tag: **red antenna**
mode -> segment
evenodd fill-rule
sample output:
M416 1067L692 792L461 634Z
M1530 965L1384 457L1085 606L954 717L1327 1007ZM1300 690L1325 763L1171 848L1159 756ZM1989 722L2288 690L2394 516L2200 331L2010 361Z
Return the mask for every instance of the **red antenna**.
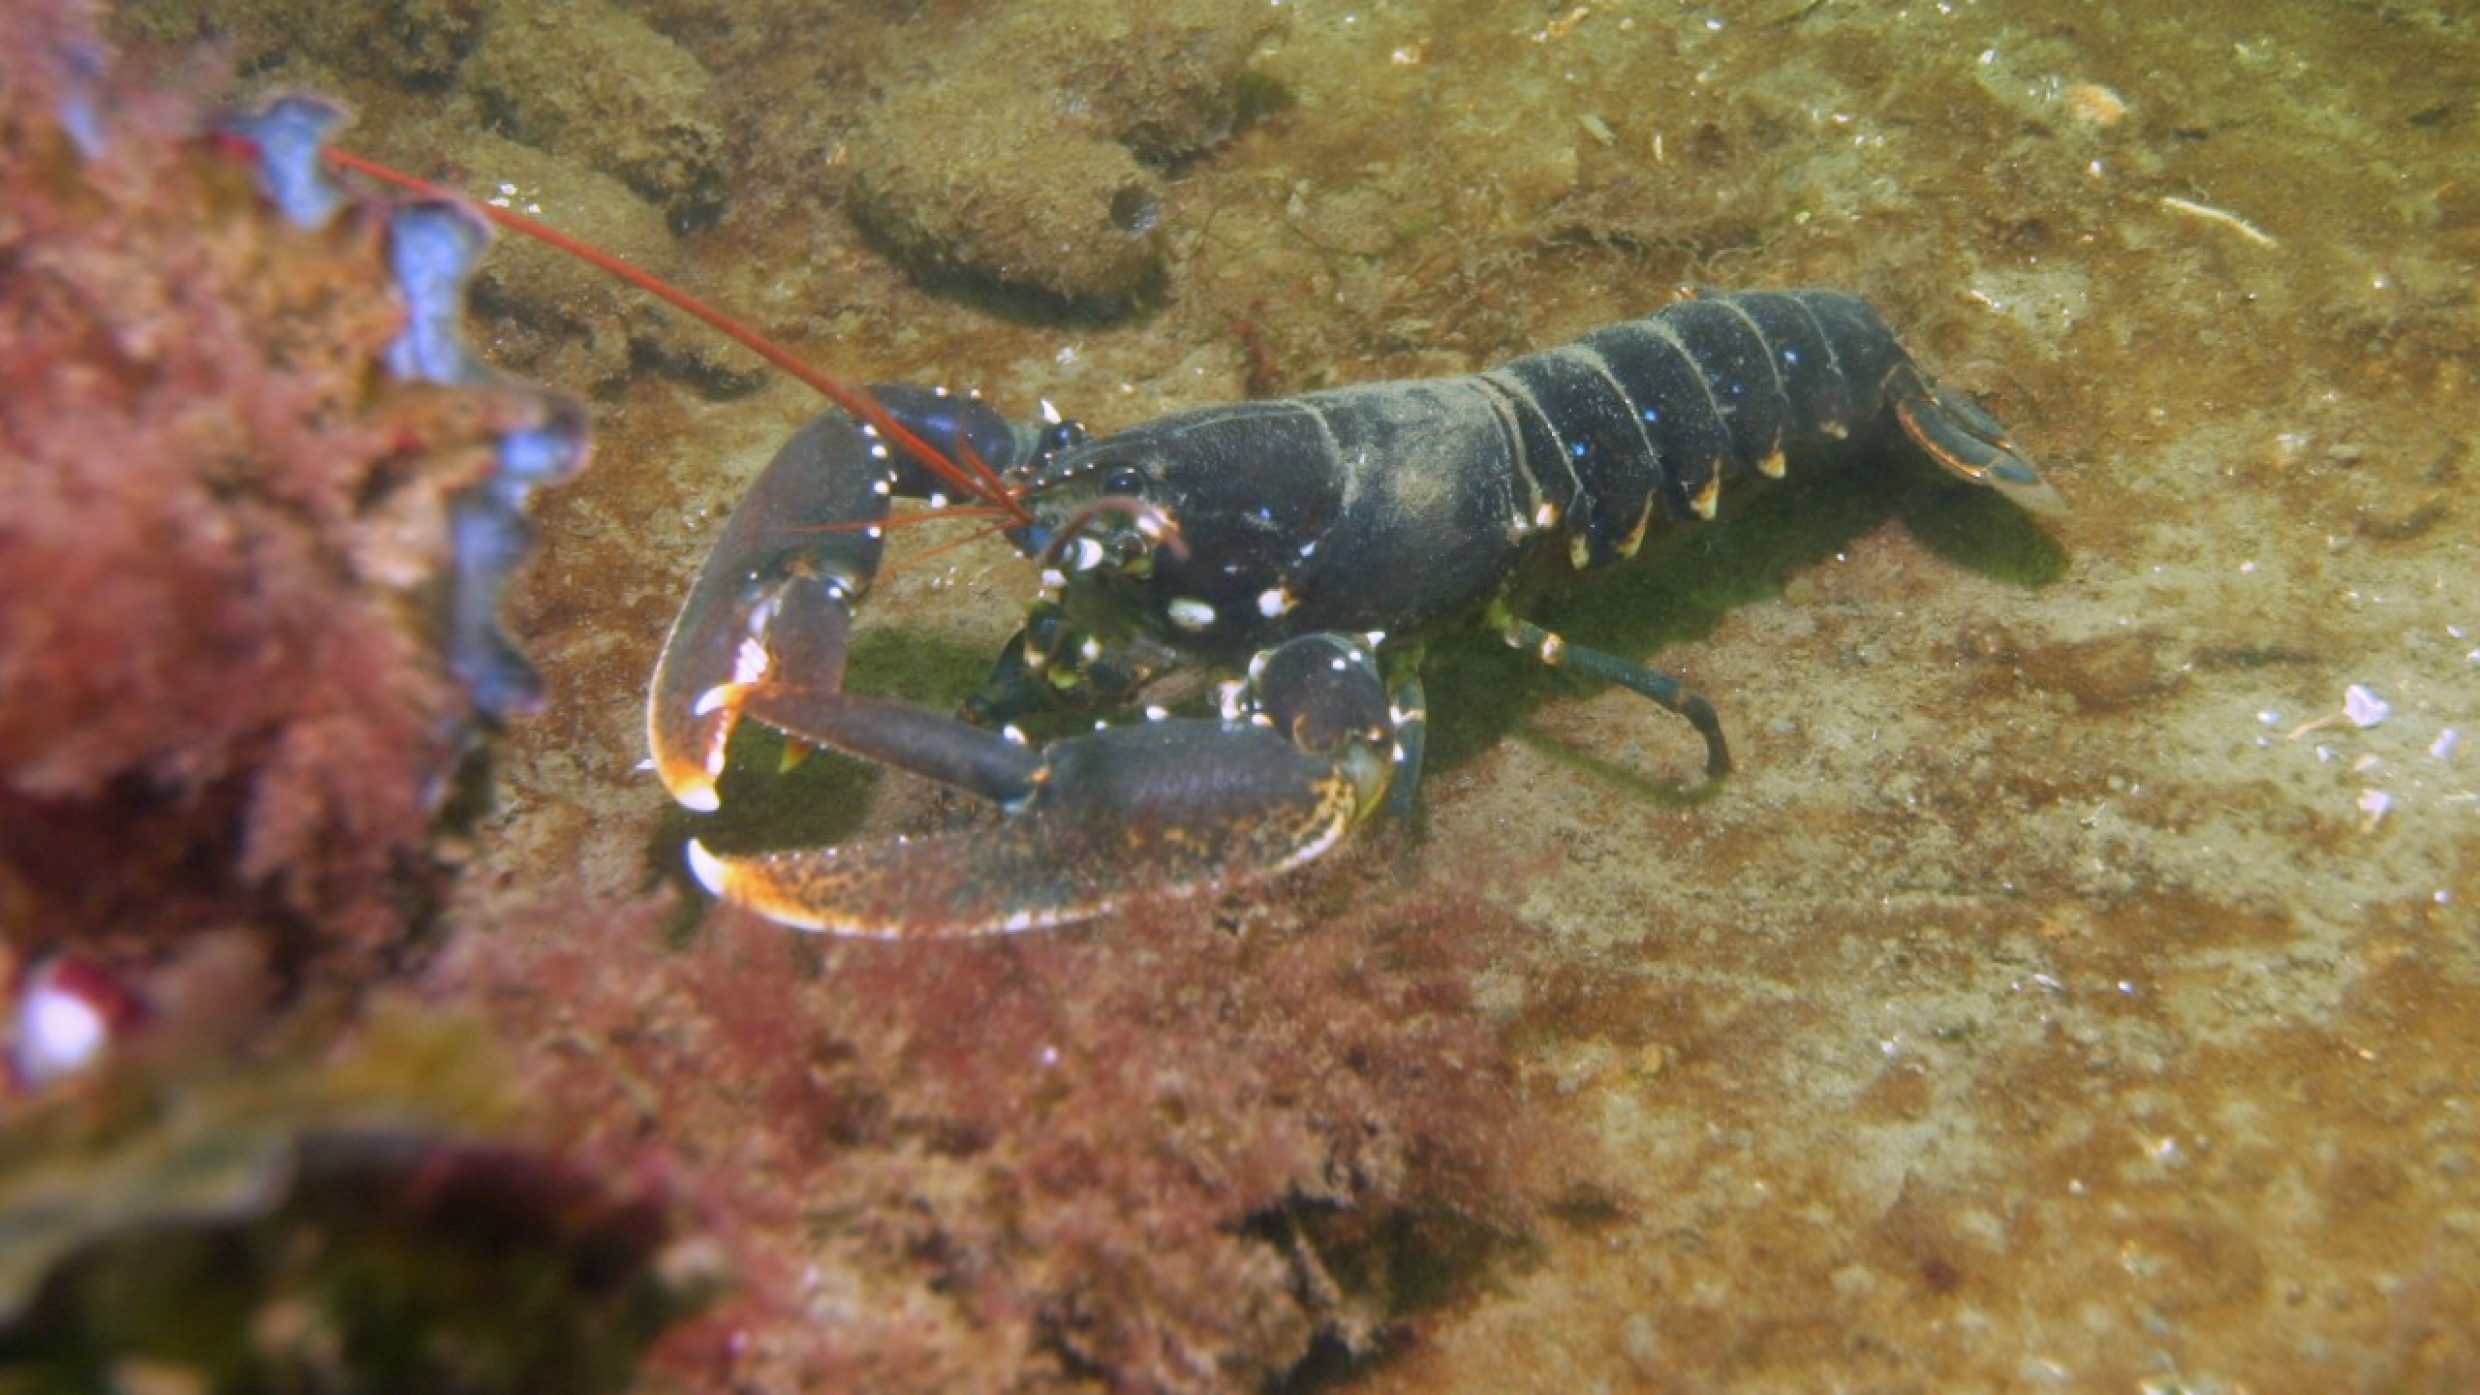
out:
M1032 515L992 469L966 444L959 464L899 422L866 391L826 375L735 318L616 255L505 208L473 200L350 151L328 145L322 154L333 165L422 195L464 202L495 224L576 257L698 319L809 386L907 451L961 492L996 506L1017 524L1033 523Z

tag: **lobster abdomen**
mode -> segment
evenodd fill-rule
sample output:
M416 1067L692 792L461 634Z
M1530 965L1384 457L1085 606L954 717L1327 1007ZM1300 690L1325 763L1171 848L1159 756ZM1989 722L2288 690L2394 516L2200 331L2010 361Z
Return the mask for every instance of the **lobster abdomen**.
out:
M1788 454L1836 440L1884 415L1888 377L1908 360L1881 318L1859 298L1834 291L1729 294L1685 302L1476 376L1499 393L1519 446L1514 456L1523 478L1561 524L1577 567L1598 566L1632 553L1650 523L1657 499L1674 518L1711 517L1723 483L1753 473L1779 477Z
M1166 504L1188 532L1197 564L1164 563L1152 584L1197 649L1231 656L1317 629L1413 631L1487 601L1537 545L1559 537L1579 570L1632 556L1660 507L1672 518L1711 517L1724 481L1753 473L1778 477L1788 455L1836 441L1885 417L1889 379L1910 362L1881 318L1857 296L1810 290L1722 295L1683 302L1478 375L1379 383L1175 414L1093 443L1091 453L1148 462Z

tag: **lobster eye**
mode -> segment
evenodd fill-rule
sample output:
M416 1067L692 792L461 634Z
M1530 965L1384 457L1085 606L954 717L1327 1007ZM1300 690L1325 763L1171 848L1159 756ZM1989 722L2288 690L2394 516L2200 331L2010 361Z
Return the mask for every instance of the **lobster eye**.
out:
M1148 482L1143 472L1133 467L1122 466L1113 470L1104 478L1103 491L1106 495L1119 496L1142 497Z
M1043 429L1037 439L1036 453L1046 459L1063 453L1086 440L1089 434L1080 422L1065 421L1052 424Z

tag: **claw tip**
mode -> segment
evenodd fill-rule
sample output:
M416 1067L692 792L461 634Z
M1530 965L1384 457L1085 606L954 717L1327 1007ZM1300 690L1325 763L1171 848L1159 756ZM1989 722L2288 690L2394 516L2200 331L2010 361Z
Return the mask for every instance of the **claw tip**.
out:
M723 860L704 847L701 841L691 838L686 847L686 856L692 873L707 892L719 898L726 897L726 885L729 879L729 870Z
M715 768L659 749L651 763L667 794L680 806L697 813L714 813L721 807L716 783L721 761L715 762Z

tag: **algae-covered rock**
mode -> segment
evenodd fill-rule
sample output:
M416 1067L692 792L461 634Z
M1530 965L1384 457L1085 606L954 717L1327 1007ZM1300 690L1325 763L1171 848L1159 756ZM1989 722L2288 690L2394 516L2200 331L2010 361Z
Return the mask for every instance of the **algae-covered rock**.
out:
M1160 277L1164 166L1199 155L1227 137L1240 119L1247 61L1280 22L1281 10L1263 6L1110 4L1066 9L1026 7L1006 11L961 45L944 48L941 68L890 92L865 117L849 148L860 216L899 252L919 265L1089 304L1114 306L1139 295Z
M253 75L281 73L289 80L302 80L304 64L429 92L447 85L487 27L489 0L373 0L369 3L333 4L317 0L152 0L116 7L110 21L118 33L158 44L179 44L211 39L227 45L242 68Z
M857 148L859 212L901 256L919 266L1044 292L1067 300L1118 301L1137 294L1159 275L1162 255L1154 232L1163 195L1159 178L1122 145L1063 132L1060 122L1028 123L1010 104L1020 96L1006 74L981 74L899 94L877 108Z
M675 230L704 225L718 214L724 196L722 123L710 76L694 57L638 19L593 0L556 5L502 4L465 72L467 85L516 140L579 158L621 181L662 210Z
M472 293L476 310L493 317L493 362L536 379L596 392L616 389L636 368L648 365L715 394L746 391L759 381L725 361L721 339L653 298L562 250L521 236L502 236L477 271ZM477 195L546 222L656 275L677 278L678 247L658 212L613 178L491 132L472 132L451 150L457 165L474 173Z

